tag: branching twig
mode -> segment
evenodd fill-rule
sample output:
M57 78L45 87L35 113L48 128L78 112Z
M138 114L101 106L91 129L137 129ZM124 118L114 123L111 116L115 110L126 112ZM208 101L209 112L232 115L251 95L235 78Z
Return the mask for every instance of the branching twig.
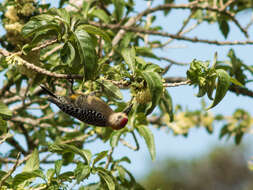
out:
M187 4L169 4L171 3L155 6L157 7L150 8L145 10L141 13L138 15L142 17L154 12L162 10L171 9L171 8L178 9L189 9L193 10L195 9L206 10L215 12L226 15L227 16L234 22L243 33L246 37L248 37L248 33L247 32L240 24L236 19L233 14L228 11L219 9L215 7L213 7L206 5L202 5L198 3L194 2Z
M168 58L164 57L159 57L160 59L171 63L172 64L182 66L186 66L190 64L191 63L188 63L178 62Z
M229 6L234 2L236 1L234 0L229 0L223 5L224 6L219 9L222 13L228 6Z
M3 184L8 177L11 176L11 175L16 169L18 165L21 153L19 152L17 156L17 159L15 163L9 172L4 176L2 178L0 181L0 186L1 188Z
M237 86L233 84L229 87L229 91L242 95L250 97L253 97L253 91L250 90L244 87ZM183 77L168 77L164 78L166 83L164 84L168 83L169 88L171 86L173 87L175 83L177 84L181 83L185 83L187 80L187 78ZM170 83L172 84L169 84Z
M17 150L23 154L23 155L27 155L28 154L18 142L12 137L13 138L10 138L6 139L6 142L10 144L12 146Z
M105 165L105 169L107 169L108 168L110 163L112 159L112 155L114 150L114 148L111 148L107 156L107 160Z
M7 140L5 139L7 139L13 136L11 133L6 133L8 134L4 134L0 136L0 144L1 144Z
M65 79L82 79L83 77L82 75L72 74L74 75L60 74L51 72L43 68L37 66L33 64L32 64L25 60L20 57L18 57L19 61L19 64L23 65L29 69L42 74L53 77ZM1 52L1 48L0 50Z
M174 39L187 41L192 42L206 43L210 44L221 45L238 45L253 44L253 40L237 41L222 41L212 40L202 39L195 37L188 37L174 34L170 34L170 33L153 30L148 30L138 27L129 27L123 26L116 24L99 24L95 22L88 22L92 25L104 28L115 29L122 29L128 31L137 32L147 34L156 35L165 37L169 37Z
M132 135L136 145L135 147L133 146L125 140L121 138L119 140L122 144L130 149L135 150L133 151L138 151L140 147L139 148L139 144L137 139L134 133L135 132L131 132Z

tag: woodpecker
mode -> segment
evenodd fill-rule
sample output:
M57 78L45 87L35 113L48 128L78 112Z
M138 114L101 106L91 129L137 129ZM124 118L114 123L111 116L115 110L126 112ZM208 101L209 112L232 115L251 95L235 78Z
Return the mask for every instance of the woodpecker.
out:
M48 100L56 105L64 112L69 115L70 115L87 124L103 127L110 127L116 130L123 129L121 128L125 127L128 121L128 114L131 110L132 104L122 112L115 112L102 100L94 95L87 95L73 94L69 96L58 96L45 87L41 85L39 86L49 95Z

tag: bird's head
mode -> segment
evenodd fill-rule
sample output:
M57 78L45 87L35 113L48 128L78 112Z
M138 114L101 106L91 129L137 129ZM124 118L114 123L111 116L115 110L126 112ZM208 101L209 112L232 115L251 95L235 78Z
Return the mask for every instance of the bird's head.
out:
M128 121L128 118L126 114L122 112L117 112L119 113L114 113L110 116L109 121L109 123L110 127L111 127L116 130L117 130L121 129L125 127Z

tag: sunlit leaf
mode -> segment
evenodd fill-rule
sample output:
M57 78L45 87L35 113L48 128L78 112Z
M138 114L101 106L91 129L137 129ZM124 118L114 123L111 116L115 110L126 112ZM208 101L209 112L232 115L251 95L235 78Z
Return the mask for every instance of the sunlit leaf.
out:
M152 100L152 104L150 104L150 105L146 112L146 115L150 114L152 112L159 102L160 98L162 94L163 89L163 85L161 76L157 73L156 72L142 71L141 74L147 83L149 89L151 94Z
M104 87L104 91L109 98L112 97L116 99L122 100L123 96L119 88L116 86L111 82L106 80L100 79L99 79L95 81L99 82L98 83Z
M86 165L80 162L77 165L76 170L75 168L74 174L77 180L77 183L79 183L85 179L90 175L91 169L89 166L90 165Z
M93 15L97 17L105 23L109 23L110 21L110 16L106 14L106 12L104 10L100 9L93 9L91 13Z
M98 167L94 169L98 172L98 174L106 183L109 190L115 190L115 184L113 178L113 177L110 171L105 170L104 168Z
M74 32L79 54L79 55L81 59L81 63L84 63L85 76L85 80L89 80L94 78L96 75L98 65L97 61L97 57L96 53L95 46L93 43L91 36L84 30L80 28L79 28Z
M242 84L236 79L232 77L230 77L230 82L231 82L236 85L243 87L245 85Z
M91 156L91 152L88 150L86 150L80 149L72 145L64 144L60 144L54 143L56 144L50 144L49 147L49 151L54 152L61 153L65 153L70 152L75 153L79 155L88 163L90 162Z
M107 156L108 151L103 151L99 153L98 154L94 160L93 161L92 166L93 168L95 164L99 161L103 159L103 158Z
M67 42L67 44L66 42L60 52L61 58L61 59L63 63L68 65L71 66L71 64L75 57L75 50L71 43L69 42Z
M113 146L113 148L117 146L118 145L118 141L119 141L121 135L123 134L124 130L125 129L121 130L114 130L111 135L110 140L110 144L112 148Z
M227 72L221 69L217 69L219 70L216 70L217 74L218 82L217 84L215 97L213 102L211 106L206 109L210 109L214 107L223 99L227 92L230 85L230 77Z
M124 59L126 63L130 69L133 73L134 75L136 71L136 66L135 55L136 57L135 48L133 47L131 48L126 48L122 49L122 52L121 52Z
M3 119L7 119L12 117L12 111L7 107L9 106L7 106L2 102L0 100L0 116L4 117L3 118Z
M41 177L42 173L43 175L42 171L38 170L34 170L36 171L27 172L23 172L16 175L13 180L13 185L15 188L20 184L26 181L27 180L38 177L42 178Z
M83 29L87 32L95 35L101 36L107 43L111 44L111 40L107 33L103 30L100 29L100 28L90 25L82 25L79 27Z
M55 163L55 172L57 176L59 176L62 166L63 163L62 160L57 160Z
M28 160L27 161L23 169L23 172L28 172L33 171L39 169L39 154L37 149L35 149Z
M114 14L117 20L119 21L122 17L124 13L124 7L125 3L124 0L112 0L113 3L115 7L114 12Z
M170 118L171 123L174 119L173 106L172 102L172 98L168 92L169 91L165 90L163 96L161 98L161 102L163 105L164 110L168 113L170 117Z
M137 128L137 129L139 133L144 139L148 147L151 157L151 158L154 162L156 155L156 151L155 147L154 136L150 129L147 126L143 125L139 125Z

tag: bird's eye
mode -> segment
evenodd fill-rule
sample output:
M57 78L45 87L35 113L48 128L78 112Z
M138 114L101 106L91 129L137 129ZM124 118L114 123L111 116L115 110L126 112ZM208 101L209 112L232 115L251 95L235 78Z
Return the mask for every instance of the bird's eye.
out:
M118 119L121 119L123 117L120 115L119 114Z

